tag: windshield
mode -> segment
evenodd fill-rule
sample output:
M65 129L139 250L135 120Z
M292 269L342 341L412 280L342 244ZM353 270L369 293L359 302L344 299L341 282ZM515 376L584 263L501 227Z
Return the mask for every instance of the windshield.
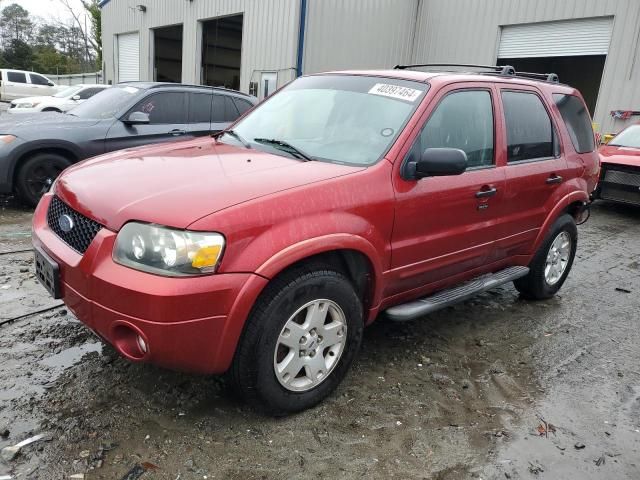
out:
M636 148L640 148L640 125L634 125L627 128L620 133L612 139L609 143L609 145L616 146L620 146Z
M320 75L300 78L260 105L232 128L235 133L250 143L251 147L282 155L300 157L299 151L311 159L358 165L370 165L381 159L393 143L419 104L428 88L427 84L396 79L364 76L330 75ZM241 145L237 137L226 135L221 139Z
M83 118L98 119L112 118L132 101L141 90L137 88L128 86L115 86L117 87L108 88L85 101L69 111L69 114Z
M78 86L70 86L53 95L53 97L58 98L67 98L72 96L77 92L83 88L84 87Z

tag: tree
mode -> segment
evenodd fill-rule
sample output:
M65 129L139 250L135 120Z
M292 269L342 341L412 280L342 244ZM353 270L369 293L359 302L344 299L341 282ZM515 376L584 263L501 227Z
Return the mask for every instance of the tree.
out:
M23 42L30 42L33 28L33 24L29 18L29 12L17 4L11 4L3 9L0 18L0 24L2 40L5 46L9 44L12 40L19 40Z
M23 70L31 70L33 59L33 49L25 42L19 39L12 39L10 42L8 47L4 49L4 61L8 68Z
M91 22L92 36L94 40L93 46L97 54L97 61L98 69L102 69L102 43L101 20L101 10L98 0L82 0L82 3L89 16Z

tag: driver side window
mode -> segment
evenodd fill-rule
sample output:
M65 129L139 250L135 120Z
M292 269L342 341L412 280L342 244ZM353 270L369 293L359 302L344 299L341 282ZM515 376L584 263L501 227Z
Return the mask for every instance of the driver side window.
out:
M150 124L183 124L187 122L186 115L187 111L186 106L186 94L182 92L163 92L148 96L130 111L133 112L141 112L149 115Z
M489 91L483 90L454 91L443 98L432 113L423 127L411 151L411 155L420 155L428 148L454 148L462 150L466 153L469 168L490 166L494 164L494 121L491 95Z

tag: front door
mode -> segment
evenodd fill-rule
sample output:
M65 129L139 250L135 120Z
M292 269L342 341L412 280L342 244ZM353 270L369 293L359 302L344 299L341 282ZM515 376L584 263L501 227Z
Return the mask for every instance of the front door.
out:
M132 112L139 112L146 113L149 117L149 124L129 125L122 121L116 121L110 129L105 140L105 151L111 151L167 141L182 138L187 134L187 94L183 92L161 92L148 95L127 113L124 118L128 117Z
M392 269L390 277L390 291L384 292L386 296L418 288L485 265L491 260L492 252L499 228L498 223L502 210L505 191L505 168L496 162L495 139L496 125L494 111L494 92L484 84L456 84L443 89L433 101L436 106L426 114L428 118L420 131L404 161L417 157L427 148L456 148L465 151L468 161L468 170L459 176L429 177L418 180L405 180L398 174L394 180L396 195L395 225L392 240Z
M500 256L505 257L529 254L544 222L563 195L565 182L569 177L567 162L562 154L557 133L548 109L539 93L534 89L527 87L516 87L510 86L499 91L504 114L507 162L506 173L505 217L497 248Z

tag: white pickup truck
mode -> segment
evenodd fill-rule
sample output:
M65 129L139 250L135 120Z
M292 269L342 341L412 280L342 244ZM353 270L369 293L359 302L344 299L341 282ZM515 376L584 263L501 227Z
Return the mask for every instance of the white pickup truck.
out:
M56 84L44 76L36 73L17 70L4 69L0 69L0 101L6 102L20 98L38 96L47 96L55 94L60 89Z

